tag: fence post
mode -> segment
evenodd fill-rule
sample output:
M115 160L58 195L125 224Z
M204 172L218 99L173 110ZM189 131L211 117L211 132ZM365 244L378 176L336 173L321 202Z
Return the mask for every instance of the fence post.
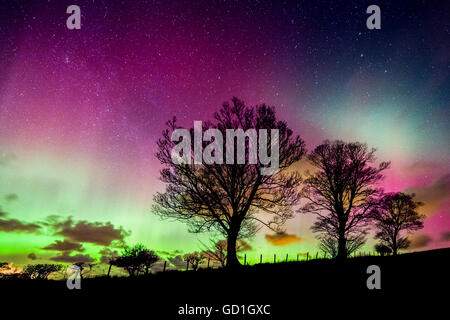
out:
M316 256L315 258L317 261L318 257L318 252L316 252Z
M297 254L297 258L296 260L298 263L299 259L299 254Z
M288 262L288 254L286 254L286 262Z
M166 265L167 261L164 261L163 273L164 272L166 271Z
M262 264L262 254L260 254L260 264Z
M308 261L309 257L309 252L307 252L306 261Z
M211 267L210 266L210 258L208 258L208 263L207 268Z
M189 261L186 261L186 271L190 270L189 269Z
M274 254L274 263L276 263L276 254Z
M246 264L246 253L244 256L244 267Z

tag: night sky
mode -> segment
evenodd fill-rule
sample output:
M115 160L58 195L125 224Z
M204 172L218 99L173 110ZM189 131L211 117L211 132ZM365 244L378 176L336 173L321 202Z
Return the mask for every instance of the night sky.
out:
M412 191L424 202L425 228L413 236L413 250L447 247L450 243L450 104L450 4L446 1L411 1L386 3L382 1L273 1L65 1L15 0L0 4L0 261L13 261L19 265L36 261L70 261L71 256L99 259L101 250L117 247L116 242L141 243L164 254L176 255L175 250L186 252L199 249L198 239L207 239L208 235L189 234L182 223L161 220L150 212L153 195L165 187L158 179L160 166L155 156L156 142L169 119L176 116L184 126L191 127L194 120L208 120L221 104L235 96L252 105L264 103L275 106L277 113L312 149L325 139L367 142L370 147L376 147L379 161L393 161L382 184L386 191ZM283 255L317 251L317 243L309 229L315 218L301 214L287 224L288 236L280 240L264 229L250 242L253 249L247 253L250 261L259 259L259 253ZM367 30L366 7L375 3L381 7L381 30ZM68 30L66 8L73 3L81 7L81 30ZM364 250L373 250L372 239Z

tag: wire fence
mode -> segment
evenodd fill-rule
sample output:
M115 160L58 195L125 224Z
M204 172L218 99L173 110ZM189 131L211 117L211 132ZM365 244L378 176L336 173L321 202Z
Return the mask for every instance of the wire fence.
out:
M244 256L239 259L241 264L245 266L270 263L273 264L279 263L298 262L304 262L308 261L317 260L332 259L333 257L324 253L319 252L315 252L311 253L308 252L304 253L299 253L296 255L289 255L288 253L285 255L278 255L274 252L273 257L261 254L259 256L259 260L250 260L246 253ZM382 256L378 252L372 251L358 251L350 255L349 258L365 257L376 256ZM205 262L196 268L219 268L217 261L208 257ZM193 266L186 260L186 268L183 270L192 270ZM167 270L167 261L164 261L163 273ZM258 261L256 263L253 261Z

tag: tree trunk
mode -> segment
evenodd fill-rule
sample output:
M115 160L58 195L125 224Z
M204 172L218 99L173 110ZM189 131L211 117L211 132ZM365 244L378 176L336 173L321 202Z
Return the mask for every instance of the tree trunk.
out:
M237 238L239 230L239 228L233 228L228 232L227 243L227 259L226 268L230 270L239 268L241 266L240 263L237 258L236 246L237 242Z
M339 231L338 247L337 260L345 260L347 257L346 240L345 236L345 232L342 230Z
M398 249L397 246L396 240L395 240L392 247L392 252L393 256L397 256Z
M112 265L112 262L111 264L110 262L108 271L107 275L109 278L111 269Z
M395 231L394 234L393 238L392 251L393 256L397 256L397 250L398 252L397 243L397 231Z

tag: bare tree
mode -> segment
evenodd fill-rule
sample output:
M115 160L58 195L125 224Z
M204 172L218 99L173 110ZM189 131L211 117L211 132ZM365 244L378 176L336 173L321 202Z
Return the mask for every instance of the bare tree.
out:
M196 252L192 252L194 253L185 254L183 257L184 261L186 261L191 267L195 272L203 261L204 263L205 257L203 254L204 253Z
M296 204L299 198L296 190L299 180L299 174L286 170L294 163L301 159L305 152L304 143L298 136L294 137L292 132L284 122L276 119L274 108L263 105L255 107L247 107L240 99L234 98L231 104L225 102L220 110L214 114L215 121L203 123L203 132L209 129L216 129L225 136L227 128L244 134L245 154L246 161L238 163L237 151L233 153L234 160L231 165L222 160L212 164L177 164L172 161L171 153L175 143L171 138L171 134L177 127L175 119L168 122L168 128L163 133L163 137L159 139L157 156L164 168L161 172L161 180L166 183L166 191L155 196L154 212L164 218L171 218L187 223L191 232L201 232L217 230L227 238L227 268L234 268L240 265L236 252L236 239L251 236L258 230L258 226L264 225L274 230L280 230L285 221L293 216L292 205ZM263 164L259 158L255 165L250 163L249 158L252 137L247 131L255 129L258 134L260 129L278 129L279 155L279 168L273 175L264 175L260 171L269 165ZM227 146L226 138L222 142L214 140L224 151ZM234 149L236 139L229 142L230 149ZM270 147L273 142L270 136L267 141ZM191 150L190 159L196 159ZM208 146L207 142L203 142L203 148ZM194 129L190 129L192 137Z
M380 206L374 209L371 214L372 218L375 220L377 232L375 238L380 240L381 244L389 247L392 251L393 255L397 255L398 250L408 248L410 244L408 237L404 235L401 235L402 231L411 232L423 228L423 220L426 216L420 215L417 211L418 208L424 204L414 201L414 194L411 195L399 192L400 193L390 193L383 196Z
M299 210L304 213L312 213L317 216L317 220L312 227L312 231L324 234L332 240L337 239L337 259L345 259L352 249L346 244L351 241L355 245L359 246L365 234L369 221L369 213L378 203L378 199L382 191L373 186L382 179L382 172L389 167L389 162L383 162L377 167L372 165L375 161L375 149L368 150L367 145L358 142L350 143L339 141L330 142L326 141L309 154L308 159L317 170L313 173L307 172L303 184L302 195L308 202Z
M31 279L47 280L50 274L58 271L61 270L62 266L57 264L29 264L24 267L22 275L26 278Z

